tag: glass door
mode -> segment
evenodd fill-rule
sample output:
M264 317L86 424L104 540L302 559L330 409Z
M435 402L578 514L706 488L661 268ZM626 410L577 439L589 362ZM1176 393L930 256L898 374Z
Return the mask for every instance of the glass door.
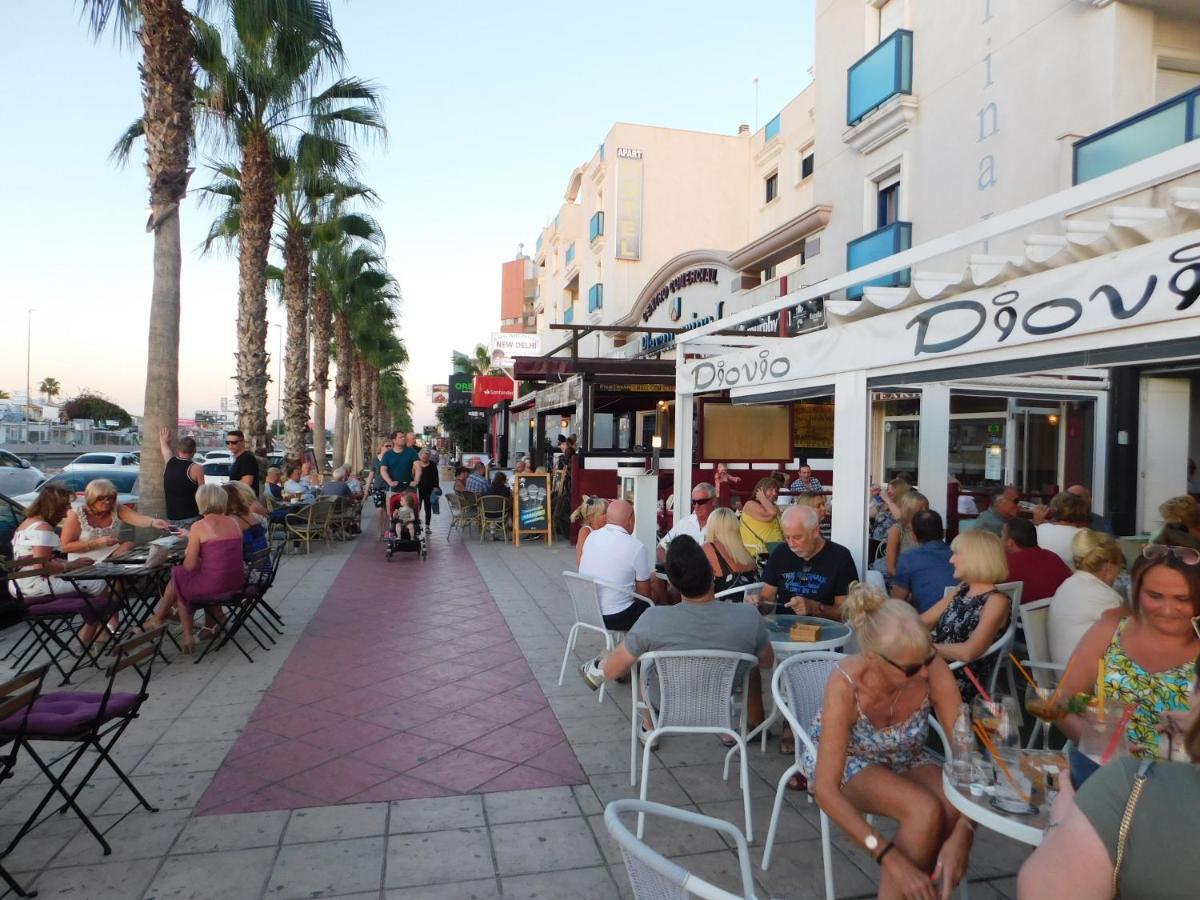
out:
M1016 483L1023 493L1047 498L1055 490L1063 489L1061 482L1062 433L1063 405L1055 402L1021 401L1019 405L1014 405L1012 420L1016 430L1014 456Z

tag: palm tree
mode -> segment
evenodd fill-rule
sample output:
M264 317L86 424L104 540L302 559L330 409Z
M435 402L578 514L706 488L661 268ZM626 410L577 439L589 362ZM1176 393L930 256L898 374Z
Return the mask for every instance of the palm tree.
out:
M58 380L51 377L47 377L42 380L39 386L39 391L41 391L48 404L56 397L61 394L61 386Z
M267 451L267 399L266 304L267 261L276 206L276 158L295 142L289 138L295 130L341 144L350 131L383 129L374 88L358 78L342 78L315 95L309 90L327 65L339 66L344 55L325 0L273 0L285 25L277 25L260 17L235 17L227 48L218 30L199 25L196 58L200 73L197 96L204 115L220 126L228 145L240 151L240 209L237 236L239 260L238 349L237 353L239 424L259 456Z
M4 390L0 390L0 400L4 400L11 399L10 393Z
M192 21L182 0L83 0L92 32L98 37L111 25L121 39L136 39L142 50L140 72L143 106L140 134L145 135L151 212L145 229L154 233L153 268L144 405L145 420L139 504L144 512L159 516L164 510L161 456L157 436L159 427L176 428L178 419L178 358L181 264L179 207L185 195L189 176L189 146L192 136L193 60L194 40Z
M451 358L452 371L473 375L504 375L503 370L492 365L491 357L487 348L481 344L477 344L471 356L453 350Z

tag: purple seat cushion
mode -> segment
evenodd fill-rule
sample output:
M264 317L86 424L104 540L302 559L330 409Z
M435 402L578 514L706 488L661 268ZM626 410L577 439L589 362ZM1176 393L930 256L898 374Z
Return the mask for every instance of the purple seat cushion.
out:
M27 605L27 617L31 618L81 615L86 622L93 623L103 621L113 615L122 604L119 600L102 595L88 598L80 595L56 596L48 601Z
M28 714L26 736L34 740L40 735L60 737L72 735L83 731L94 722L100 710L104 695L99 692L83 692L62 691L38 696ZM101 721L105 722L127 714L139 704L139 694L114 692L110 696ZM22 710L0 723L0 734L14 734L20 731L22 718L26 713Z

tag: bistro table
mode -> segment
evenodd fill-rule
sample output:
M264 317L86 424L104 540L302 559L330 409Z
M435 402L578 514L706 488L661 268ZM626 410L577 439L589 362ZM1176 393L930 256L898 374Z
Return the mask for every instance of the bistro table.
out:
M975 822L995 832L1032 846L1040 846L1050 818L1050 804L1044 802L1034 814L1021 815L1008 813L993 805L991 795L987 793L977 796L966 786L956 785L951 778L949 772L943 769L943 791L951 804L963 815Z

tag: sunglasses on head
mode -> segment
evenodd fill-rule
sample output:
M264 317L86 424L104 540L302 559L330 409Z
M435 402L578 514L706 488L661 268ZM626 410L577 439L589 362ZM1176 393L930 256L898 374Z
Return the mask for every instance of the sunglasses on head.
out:
M1182 564L1188 566L1195 566L1200 563L1200 551L1187 547L1181 547L1158 544L1147 544L1142 549L1142 556L1148 560L1156 562L1164 560L1169 556L1173 556Z
M912 678L919 672L927 667L933 662L937 655L936 650L930 652L930 654L922 663L904 666L895 662L882 653L877 654L882 659L897 669L907 678Z

